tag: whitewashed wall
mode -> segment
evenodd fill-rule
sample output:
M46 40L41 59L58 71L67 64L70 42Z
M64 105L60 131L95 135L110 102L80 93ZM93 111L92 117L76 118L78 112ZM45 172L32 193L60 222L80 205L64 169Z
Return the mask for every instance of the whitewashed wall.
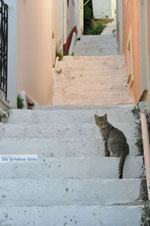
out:
M64 37L64 1L63 0L59 0L59 26L58 24L59 28L58 27L59 31L58 30L59 34L59 41L58 45L59 43L59 47L63 52Z
M73 28L77 25L76 20L76 1L79 1L77 0L69 0L69 8L67 5L67 37L68 37Z
M76 12L76 24L78 33L80 36L83 32L83 0L78 0L74 3L76 3L76 10L75 8Z
M8 32L8 87L7 98L10 103L13 107L16 107L16 98L17 94L16 81L16 74L17 60L16 56L17 52L16 47L17 40L16 42L17 36L17 27L16 8L16 0L5 0L5 2L8 6L9 7L8 10Z
M73 28L76 27L79 35L80 34L83 32L83 0L69 0L69 6L68 8L67 0L59 0L59 41L58 41L60 49L63 49L63 44L66 44L68 37L70 34Z
M92 0L93 5L93 9L94 17L95 19L106 18L107 15L110 18L114 18L115 16L116 4L116 0Z

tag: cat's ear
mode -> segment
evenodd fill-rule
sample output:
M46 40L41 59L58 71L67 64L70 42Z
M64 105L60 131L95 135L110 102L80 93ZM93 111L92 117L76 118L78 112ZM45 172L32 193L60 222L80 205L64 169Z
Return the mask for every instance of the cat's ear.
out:
M106 113L103 117L107 120L107 115Z

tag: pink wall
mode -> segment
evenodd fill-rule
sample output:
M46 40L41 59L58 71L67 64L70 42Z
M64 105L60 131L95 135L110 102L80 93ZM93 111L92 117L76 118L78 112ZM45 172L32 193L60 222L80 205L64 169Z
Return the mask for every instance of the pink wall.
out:
M30 96L41 104L45 105L51 103L52 88L52 15L51 10L52 8L50 0L17 0L17 10L18 26L17 41L18 45L17 54L18 58L17 73L17 88L19 92L23 90L27 92L29 96Z
M133 75L133 84L131 88L130 87L130 91L134 101L134 103L138 101L140 97L140 36L139 16L139 0L131 0L125 1L127 0L122 0L123 8L123 51L125 59L126 64L127 66L127 47L128 39L130 31L131 29L132 45L132 49Z
M148 31L148 39L147 37L148 43L148 54L149 60L148 58L149 66L150 69L150 1L148 0L147 3L147 23L148 27L147 25Z

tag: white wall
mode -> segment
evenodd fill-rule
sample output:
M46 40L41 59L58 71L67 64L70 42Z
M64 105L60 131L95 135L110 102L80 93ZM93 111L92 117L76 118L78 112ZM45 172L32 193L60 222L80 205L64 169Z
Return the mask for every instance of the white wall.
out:
M58 31L59 29L59 40L58 43L59 41L58 45L59 43L59 47L62 51L63 50L64 38L64 0L59 0L59 23L58 27L59 25Z
M66 30L67 34L67 38L74 27L75 27L77 23L76 22L76 1L78 0L69 0L69 8L67 5L67 32Z
M116 19L116 0L111 0L111 9L112 13L111 11L112 15L112 18Z
M76 24L78 33L80 36L83 32L83 0L76 0L75 4L76 6L76 10L75 8L76 12Z
M110 18L114 18L115 14L115 12L116 0L92 0L93 5L93 9L94 17L95 19L106 18L107 15Z
M58 41L60 49L64 49L64 50L66 54L69 47L71 36L74 31L75 33L77 29L78 34L81 34L83 30L83 1L81 0L59 0L59 39ZM69 1L69 6L68 4Z
M5 3L8 4L8 18L9 16L8 21L8 87L7 98L10 103L13 107L16 107L17 87L16 89L16 70L17 64L16 59L16 55L17 29L16 9L16 0L5 0Z

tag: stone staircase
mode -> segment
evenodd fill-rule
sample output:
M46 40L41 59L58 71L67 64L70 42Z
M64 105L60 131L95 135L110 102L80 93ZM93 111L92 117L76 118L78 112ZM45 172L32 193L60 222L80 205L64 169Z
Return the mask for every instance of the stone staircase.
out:
M116 24L112 23L108 23L106 28L101 35L81 35L79 40L76 41L76 44L74 50L74 55L77 56L105 56L118 55L117 47L117 43L115 35L113 35L113 30L116 29Z
M126 84L126 74L123 56L117 55L115 56L65 56L62 61L58 61L57 69L53 75L54 84L53 97L52 101L53 105L97 105L128 104L132 102L130 97L128 91Z
M26 154L38 155L39 159L37 163L14 163L12 162L0 164L0 194L1 198L0 207L0 225L3 226L61 226L128 226L140 226L141 213L143 204L141 193L141 178L143 174L143 157L139 155L135 142L138 136L135 124L135 120L131 111L133 105L120 105L116 106L45 106L33 111L27 110L13 110L8 123L6 124L0 123L0 154L4 156L8 154L12 155L17 154L21 155ZM94 120L94 113L101 115L107 112L109 121L123 131L127 137L130 148L130 154L126 160L124 170L124 179L118 180L118 167L119 159L114 157L104 157L104 151L102 139L96 126Z

